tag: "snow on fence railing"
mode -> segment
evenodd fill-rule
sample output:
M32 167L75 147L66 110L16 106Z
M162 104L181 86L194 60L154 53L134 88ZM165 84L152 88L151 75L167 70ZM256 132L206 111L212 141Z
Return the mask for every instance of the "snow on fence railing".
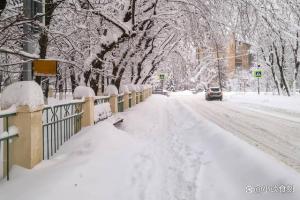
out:
M109 102L109 98L111 97L108 96L98 96L94 97L94 105L104 104L103 103Z
M10 117L16 116L16 111L15 107L10 107L12 108L2 111L0 111L0 116L1 130L2 128L0 135L0 158L1 162L0 167L0 177L3 177L4 173L4 168L5 166L6 176L7 180L9 180L9 174L10 162L9 164L10 158L10 142L13 141L13 138L18 137L18 131L16 127L15 126L9 127L8 121ZM6 158L4 159L4 150L6 155L5 156ZM5 125L5 127L2 126Z
M84 100L73 100L72 102L52 106L48 106L43 109L43 131L42 135L43 139L43 159L48 159L56 153L62 144L69 140L72 136L81 130L81 120L83 113L83 108Z
M105 119L106 119L112 115L112 114L109 101L110 96L98 96L94 97L94 122L95 124Z

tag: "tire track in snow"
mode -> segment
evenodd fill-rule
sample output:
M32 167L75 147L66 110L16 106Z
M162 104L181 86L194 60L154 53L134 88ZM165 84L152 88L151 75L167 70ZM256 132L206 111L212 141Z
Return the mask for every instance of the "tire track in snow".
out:
M229 131L253 145L270 154L274 157L278 159L297 170L300 171L300 158L299 154L300 150L299 146L300 142L300 137L297 130L298 124L294 122L267 115L261 114L238 107L222 102L206 102L200 99L196 95L196 98L184 98L180 99L180 102L194 110L204 117L219 125L221 127Z

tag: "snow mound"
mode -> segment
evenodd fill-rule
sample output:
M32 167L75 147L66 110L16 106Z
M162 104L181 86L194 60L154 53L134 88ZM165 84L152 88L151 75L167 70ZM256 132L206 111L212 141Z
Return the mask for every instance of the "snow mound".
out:
M136 86L134 84L131 84L127 85L127 86L130 92L135 92L136 90Z
M121 85L119 90L121 94L129 94L130 93L129 88L125 85Z
M118 95L118 90L115 85L109 85L105 88L104 95L108 96L117 95Z
M143 86L141 85L136 85L136 92L142 92L143 90Z
M94 90L93 92L92 88L84 86L79 86L75 88L73 96L76 99L80 99L84 97L94 97L95 95Z
M96 122L106 119L112 115L112 114L111 110L110 105L109 103L102 103L104 104L100 104L95 106L94 121Z
M146 89L151 89L152 87L152 85L148 84L145 85Z
M25 105L29 106L30 110L34 109L38 106L44 105L44 101L42 89L41 88L36 82L32 81L20 81L22 82L17 82L10 85L4 90L1 96L1 109L7 109L14 105L15 106L25 106Z

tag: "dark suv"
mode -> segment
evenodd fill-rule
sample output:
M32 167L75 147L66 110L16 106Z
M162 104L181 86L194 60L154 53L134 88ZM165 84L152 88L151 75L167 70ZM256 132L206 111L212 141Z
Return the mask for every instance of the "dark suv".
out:
M207 89L205 95L205 99L208 100L218 99L218 100L222 101L223 97L222 91L221 91L220 87L211 87Z

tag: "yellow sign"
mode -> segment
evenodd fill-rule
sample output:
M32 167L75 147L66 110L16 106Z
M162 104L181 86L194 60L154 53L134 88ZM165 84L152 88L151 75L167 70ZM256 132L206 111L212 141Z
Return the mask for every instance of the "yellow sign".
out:
M48 60L38 59L33 61L33 69L35 76L56 76L57 72L57 70L58 62L55 60Z

